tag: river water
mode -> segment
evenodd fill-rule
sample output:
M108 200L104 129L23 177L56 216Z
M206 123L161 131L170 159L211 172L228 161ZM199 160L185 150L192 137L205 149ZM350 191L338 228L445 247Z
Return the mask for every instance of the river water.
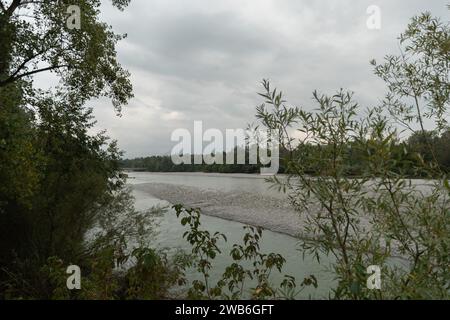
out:
M300 299L315 298L326 298L333 284L332 274L327 271L330 259L322 256L320 264L310 256L303 256L297 239L289 234L293 234L295 229L286 227L300 223L299 221L288 222L297 218L295 213L289 206L284 195L275 190L269 188L269 184L259 175L230 174L179 173L154 173L134 172L129 174L129 183L132 187L136 202L136 208L140 210L146 210L154 206L167 206L179 202L201 208L204 213L201 218L202 227L212 232L218 231L225 234L229 240L220 245L224 254L218 256L215 260L211 278L213 283L220 277L224 270L232 261L228 254L233 243L242 243L242 238L244 234L243 225L239 220L247 224L264 225L279 232L264 230L261 242L261 251L265 253L275 252L280 254L287 260L281 274L276 271L271 274L271 282L277 284L281 283L284 274L294 276L299 285L306 276L313 275L318 279L318 288L307 287L296 297ZM160 219L159 231L156 237L156 245L161 248L180 248L189 251L191 247L183 240L182 235L187 229L181 225L173 210L169 209ZM190 269L186 275L189 280L200 279L199 274ZM283 212L287 213L288 218L283 217Z

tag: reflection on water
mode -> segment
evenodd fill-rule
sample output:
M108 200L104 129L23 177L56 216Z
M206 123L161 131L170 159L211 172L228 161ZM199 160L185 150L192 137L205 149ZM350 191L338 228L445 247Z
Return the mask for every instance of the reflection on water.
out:
M295 277L299 285L303 278L312 275L316 276L319 285L318 289L306 288L297 298L326 298L332 284L331 273L325 271L329 261L327 257L321 259L321 264L307 256L303 259L302 254L299 250L298 240L290 236L265 230L261 242L261 251L265 253L275 252L281 254L286 260L282 275L275 270L271 276L271 281L277 284L281 282L284 273ZM274 191L268 189L267 183L258 176L245 177L245 175L233 175L229 176L219 175L187 174L168 174L132 173L129 184L152 183L150 182L173 184L225 191L234 190L240 190L273 195ZM218 231L225 234L229 240L218 247L223 248L223 254L216 258L211 275L212 283L221 276L226 266L233 262L228 253L234 243L241 243L244 233L243 224L210 216L203 215L201 219L202 227L213 232ZM190 249L189 245L182 239L182 235L187 229L181 225L173 210L168 210L160 220L159 233L156 240L156 245L160 247ZM136 206L138 210L144 210L156 205L171 205L167 202L158 199L141 190L135 190ZM200 277L194 270L190 270L187 276L190 281Z

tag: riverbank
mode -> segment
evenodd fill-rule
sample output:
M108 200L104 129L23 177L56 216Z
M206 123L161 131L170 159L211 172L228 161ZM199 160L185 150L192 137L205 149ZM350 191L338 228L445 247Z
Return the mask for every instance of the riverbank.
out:
M271 184L264 181L264 177L259 175L239 174L204 173L139 173L135 172L130 175L129 185L134 189L155 198L167 201L172 204L182 204L187 207L201 208L203 214L255 226L260 226L268 230L289 235L297 238L305 225L306 215L296 211L285 194L269 188ZM430 185L431 181L421 180L410 181L421 194L428 194L431 190ZM362 212L359 220L366 230L370 229L370 223Z
M259 226L272 231L296 237L301 230L302 220L298 212L296 212L286 199L268 196L267 194L261 194L239 190L235 191L221 191L210 189L205 189L192 186L170 184L166 183L140 183L131 185L133 189L146 193L161 200L165 200L173 204L182 204L188 207L200 208L204 214L255 226Z

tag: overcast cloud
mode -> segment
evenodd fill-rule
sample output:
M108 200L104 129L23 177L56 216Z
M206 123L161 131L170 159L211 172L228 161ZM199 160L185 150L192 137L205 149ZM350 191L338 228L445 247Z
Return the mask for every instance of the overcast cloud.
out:
M120 43L118 50L120 63L131 72L135 98L124 108L122 117L117 117L110 103L104 99L93 103L98 129L106 129L111 137L118 140L127 157L169 153L175 143L170 141L171 132L177 128L193 128L193 120L203 120L204 128L245 128L247 123L254 121L255 106L261 102L255 92L260 91L260 80L269 78L275 86L283 90L289 103L308 109L314 108L310 95L314 89L327 93L333 93L341 87L355 91L355 98L364 106L375 105L384 94L384 84L373 75L369 61L374 58L380 61L385 54L398 53L397 38L412 16L426 10L449 21L449 12L446 8L447 1L399 0L370 1L360 0L190 0L133 0L128 8L123 13L105 4L102 10L102 18L112 25L116 33L128 33L128 38ZM366 9L371 5L378 5L381 10L381 30L368 30Z

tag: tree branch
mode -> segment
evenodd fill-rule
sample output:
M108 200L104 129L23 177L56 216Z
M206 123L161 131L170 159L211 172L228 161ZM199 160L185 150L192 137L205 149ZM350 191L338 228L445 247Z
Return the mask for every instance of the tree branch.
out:
M48 50L46 49L44 50L38 51L37 53L27 58L17 67L16 71L12 73L12 75L8 78L13 78L24 68L26 64L38 56L42 54Z
M21 5L21 0L13 0L13 1L6 11L7 12L5 12L7 16L11 16L16 9Z
M66 67L70 66L68 65L53 65L55 66L50 66L45 68L37 69L32 71L26 72L16 76L11 76L5 80L4 81L0 81L0 87L4 86L15 81L24 77L28 76L42 72L53 70Z

